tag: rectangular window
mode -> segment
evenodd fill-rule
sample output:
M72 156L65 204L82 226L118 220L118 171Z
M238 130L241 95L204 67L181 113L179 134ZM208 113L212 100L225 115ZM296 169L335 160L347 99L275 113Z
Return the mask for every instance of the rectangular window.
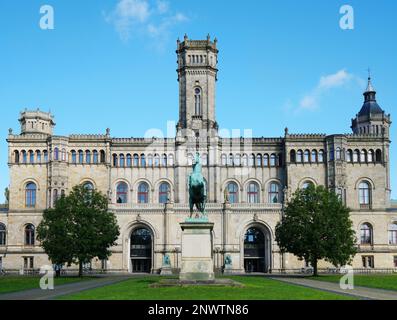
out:
M362 256L363 268L374 268L374 256Z
M394 267L397 268L397 256L392 257L394 258L393 264L394 262Z
M24 269L33 269L34 267L34 258L32 257L25 257L23 258L24 260Z
M397 230L390 230L389 233L389 244L393 245L397 245Z

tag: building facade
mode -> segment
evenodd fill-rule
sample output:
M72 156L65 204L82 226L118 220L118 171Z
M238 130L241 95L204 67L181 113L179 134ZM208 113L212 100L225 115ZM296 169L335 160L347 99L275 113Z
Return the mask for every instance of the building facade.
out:
M335 191L351 210L351 217L357 236L358 253L352 262L355 268L397 268L397 211L390 206L389 136L390 118L377 104L375 91L369 78L362 108L352 121L352 134L292 134L286 128L283 138L223 138L219 136L215 110L218 57L217 40L191 40L186 37L177 43L179 94L179 120L175 138L158 139L134 138L111 138L109 128L105 134L59 136L54 133L55 121L50 113L26 110L20 114L21 133L15 135L10 128L7 140L10 178L8 211L0 211L0 262L3 269L25 269L38 268L50 262L36 238L35 231L41 220L43 210L52 206L62 194L68 194L73 186L81 184L98 190L109 197L109 209L116 214L121 233L108 261L92 260L90 268L124 272L160 272L164 255L168 255L173 269L178 272L181 258L181 232L179 224L189 215L187 180L196 151L201 155L204 176L208 186L208 212L210 221L214 222L213 241L214 268L221 271L226 256L230 257L234 272L270 272L303 268L306 264L290 254L281 254L275 240L275 227L282 215L284 206L297 188L305 188L310 184L326 186ZM332 267L324 262L319 267Z

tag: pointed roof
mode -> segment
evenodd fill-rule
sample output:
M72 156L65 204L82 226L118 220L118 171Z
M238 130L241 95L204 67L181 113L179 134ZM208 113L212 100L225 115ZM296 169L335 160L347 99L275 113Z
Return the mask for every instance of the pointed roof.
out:
M372 84L371 78L369 75L368 80L368 84L366 89L364 93L363 94L365 98L365 99L364 103L358 115L359 116L365 116L369 117L372 115L378 114L382 114L384 112L378 104L376 100L376 92Z

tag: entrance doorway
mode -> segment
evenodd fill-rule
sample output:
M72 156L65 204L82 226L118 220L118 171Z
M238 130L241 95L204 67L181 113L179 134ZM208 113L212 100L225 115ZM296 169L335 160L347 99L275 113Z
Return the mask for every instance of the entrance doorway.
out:
M244 238L244 266L245 272L250 273L261 272L261 273L269 271L269 260L267 256L269 253L267 248L269 242L264 233L261 229L254 227L247 229Z
M130 249L131 269L133 273L150 273L152 266L152 235L150 231L146 228L137 228L132 232L130 240Z

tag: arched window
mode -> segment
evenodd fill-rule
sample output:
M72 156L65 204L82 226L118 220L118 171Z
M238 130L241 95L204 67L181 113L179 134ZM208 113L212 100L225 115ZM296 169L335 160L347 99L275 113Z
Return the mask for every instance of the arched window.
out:
M319 150L318 155L318 161L319 163L323 163L324 161L324 150L320 149L322 150Z
M268 167L269 165L269 156L268 154L264 154L263 159L263 163L264 167Z
M259 153L256 157L256 165L257 167L261 167L262 165L262 157Z
M359 202L360 206L369 206L371 203L371 188L370 184L366 181L362 181L359 185Z
M388 234L389 232L389 244L392 245L397 245L397 223L392 223L394 224L390 224L389 227Z
M382 151L379 149L377 149L376 152L376 162L378 163L382 162Z
M153 156L154 155L150 154L148 156L148 166L151 167L153 166Z
M348 162L352 162L353 160L353 151L350 149L348 149L346 153L346 161Z
M258 184L254 182L250 182L248 186L247 195L248 204L249 203L259 203L259 188Z
M75 164L77 163L77 160L76 151L74 150L71 151L72 163Z
M22 153L22 163L26 164L27 162L27 154L25 150L22 150L21 155Z
M29 150L29 163L33 164L35 162L34 159L34 152L31 150Z
M31 182L30 182L26 184L25 191L25 206L28 207L35 207L36 205L36 194L37 188L35 183Z
M117 184L116 193L116 202L119 204L127 203L128 201L128 186L125 182L121 182Z
M359 161L360 153L360 151L356 149L355 151L354 149L353 158L353 162L356 163Z
M90 182L85 182L83 185L84 188L91 191L94 190L94 185Z
M314 183L313 182L308 180L309 181L305 181L302 185L302 189L306 189L312 186L314 187Z
M127 154L127 160L126 165L127 167L131 167L132 165L132 158L131 154Z
M195 114L196 116L200 116L202 115L201 100L201 90L198 88L196 88L195 91Z
M6 244L6 228L4 224L0 223L0 246L5 246Z
M57 161L59 160L59 149L56 147L55 146L54 153L54 160Z
M253 167L255 162L255 155L253 154L251 154L249 158L249 164L247 164L251 167Z
M276 165L276 156L275 154L271 154L270 159L270 165L271 167L275 167Z
M228 167L229 166L233 166L234 160L233 162L234 158L233 160L233 154L229 154L227 162Z
M118 158L117 154L113 154L113 166L116 167L119 165L118 162Z
M91 152L88 150L86 150L85 154L86 152L86 161L84 161L88 164L92 163L91 162Z
M296 161L297 163L301 163L303 159L303 152L302 150L298 150L296 156Z
M35 227L31 224L29 224L25 226L25 231L24 229L25 235L25 245L33 246L35 243Z
M66 149L62 149L61 156L62 161L66 161Z
M268 202L271 203L280 203L280 188L278 183L274 182L273 182L271 183L270 184L268 194Z
M238 203L239 194L238 185L234 182L230 182L229 184L228 182L227 189L229 197L229 202L232 203Z
M102 150L100 152L100 161L101 163L105 163L106 161L105 152L106 151Z
M336 160L341 160L341 149L342 148L338 147L336 149Z
M234 163L235 166L240 166L241 164L241 156L240 154L236 154L235 156Z
M54 207L55 207L56 201L57 201L59 197L58 196L58 191L59 190L55 189L53 191L53 202L52 202Z
M316 163L317 161L317 149L316 151L315 149L311 151L311 161L312 163Z
M360 243L363 244L372 244L373 240L373 231L372 227L369 223L365 223L361 225L360 230Z
M296 163L296 152L295 150L291 150L290 153L290 162L292 163Z
M374 162L374 152L372 149L368 151L367 160L368 158L368 163L370 163Z
M84 160L84 152L81 150L78 151L79 155L79 164L83 164Z
M305 150L304 153L304 162L306 163L310 162L310 152L309 150Z
M142 163L140 163L141 167L146 167L146 159L145 154L141 154L140 158L140 162Z
M155 167L159 167L160 165L160 156L157 154L155 154L154 157L154 165ZM190 156L192 160L192 156L190 154ZM189 156L188 157L189 159Z
M162 156L162 165L163 167L167 167L168 163L167 162L167 156L168 155L164 154Z
M226 154L222 154L221 157L221 164L222 166L226 166L227 162L227 158Z
M248 166L248 156L247 154L243 154L242 161L242 165L244 166Z
M15 159L15 163L19 163L20 159L19 161L19 151L17 150L14 151Z
M367 155L366 150L363 149L360 154L360 162L362 163L366 163L367 159L365 158L367 158L366 155Z
M139 158L138 154L134 154L133 157L133 165L134 167L138 167L139 165Z
M170 186L168 183L164 182L160 184L159 189L159 203L164 204L168 202L168 198L170 190Z
M120 163L120 167L123 167L121 168L125 167L125 159L124 154L120 154L119 157Z
M99 151L95 150L93 152L93 162L94 164L98 164L99 160L98 156L98 152Z
M138 203L148 203L149 199L149 187L147 183L141 183L138 188Z

